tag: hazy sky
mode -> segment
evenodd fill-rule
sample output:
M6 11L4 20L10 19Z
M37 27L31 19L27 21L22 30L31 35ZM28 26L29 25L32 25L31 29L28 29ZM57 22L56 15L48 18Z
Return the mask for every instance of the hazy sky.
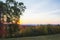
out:
M20 23L25 24L60 24L60 0L15 0L19 2L20 1L21 1L25 4L26 8L27 8L23 14L22 16L21 14L21 20L22 22Z
M26 13L23 13L22 17L21 15L22 24L60 24L60 0L22 0L21 1L25 3L23 4L25 4L27 8L25 12Z

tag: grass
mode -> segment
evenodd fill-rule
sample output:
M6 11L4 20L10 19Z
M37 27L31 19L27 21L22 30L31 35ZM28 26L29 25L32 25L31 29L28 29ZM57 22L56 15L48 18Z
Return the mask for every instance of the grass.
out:
M15 38L1 38L0 40L60 40L60 34L54 34L52 35L45 35L32 37L27 37Z

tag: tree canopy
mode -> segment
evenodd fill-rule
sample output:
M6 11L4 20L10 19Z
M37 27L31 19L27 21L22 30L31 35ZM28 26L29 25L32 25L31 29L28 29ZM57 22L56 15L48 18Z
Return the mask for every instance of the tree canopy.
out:
M1 1L0 2L0 19L2 16L3 18L5 14L7 18L7 22L9 22L13 20L18 20L20 18L20 14L21 16L24 11L25 11L26 7L23 2L18 2L14 0L6 0L5 2Z

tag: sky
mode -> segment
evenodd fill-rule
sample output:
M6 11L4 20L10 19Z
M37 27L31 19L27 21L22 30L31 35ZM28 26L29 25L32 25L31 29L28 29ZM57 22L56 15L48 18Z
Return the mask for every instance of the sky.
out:
M26 7L26 9L24 13L23 12L23 16L22 14L20 20L21 20L21 24L60 24L60 0L15 0L19 2L23 2Z
M25 11L21 17L22 23L23 24L60 24L60 0L18 0L21 1L25 4L27 9Z

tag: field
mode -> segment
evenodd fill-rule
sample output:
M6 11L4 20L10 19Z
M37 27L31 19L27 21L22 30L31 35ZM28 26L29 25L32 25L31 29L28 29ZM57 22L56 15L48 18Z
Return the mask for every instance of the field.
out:
M60 40L60 34L54 34L52 35L45 35L32 37L27 37L15 38L4 38L6 39L1 38L0 40Z

